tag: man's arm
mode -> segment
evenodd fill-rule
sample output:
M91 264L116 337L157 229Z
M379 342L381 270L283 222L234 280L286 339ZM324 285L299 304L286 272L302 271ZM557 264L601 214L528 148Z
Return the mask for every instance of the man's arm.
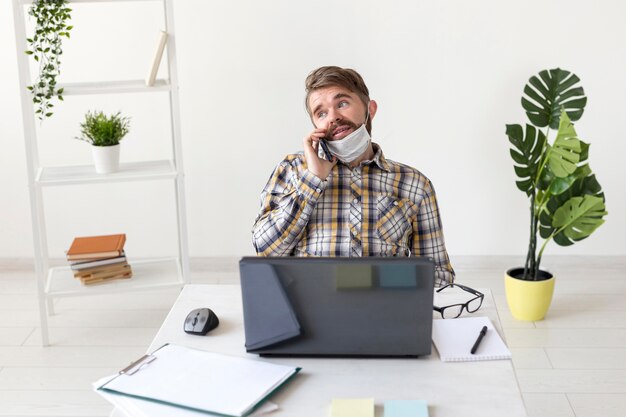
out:
M287 256L292 254L295 247L302 237L314 209L326 183L306 169L299 170L286 160L280 163L272 174L261 195L261 209L256 219L252 230L254 246L258 255L265 256Z
M431 184L427 181L426 186L426 194L419 207L417 216L413 223L413 232L412 253L418 256L425 256L432 257L435 263L435 287L439 287L448 283L452 283L455 277L455 273L450 263L446 249L436 196Z

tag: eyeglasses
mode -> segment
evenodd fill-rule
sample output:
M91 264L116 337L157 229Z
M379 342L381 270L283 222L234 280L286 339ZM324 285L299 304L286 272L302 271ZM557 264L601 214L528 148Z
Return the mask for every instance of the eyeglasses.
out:
M439 312L444 319L458 318L462 313L464 308L470 313L476 312L481 306L484 298L484 294L478 291L466 286L458 284L448 284L435 291L438 293L449 287L458 287L471 294L475 295L475 297L464 303L451 305L443 307L432 306L434 310Z

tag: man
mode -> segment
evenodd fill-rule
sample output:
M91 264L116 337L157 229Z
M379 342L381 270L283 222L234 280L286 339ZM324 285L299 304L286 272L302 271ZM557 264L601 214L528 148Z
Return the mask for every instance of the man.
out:
M356 71L333 66L319 68L310 73L306 80L306 107L315 128L303 139L304 152L287 156L275 169L261 195L261 209L253 227L253 243L258 254L266 256L430 256L436 261L435 286L453 282L454 274L447 254L434 190L429 180L414 168L386 159L379 145L371 141L372 121L377 111L377 103L369 98L369 91L362 78ZM330 153L326 157L325 144Z

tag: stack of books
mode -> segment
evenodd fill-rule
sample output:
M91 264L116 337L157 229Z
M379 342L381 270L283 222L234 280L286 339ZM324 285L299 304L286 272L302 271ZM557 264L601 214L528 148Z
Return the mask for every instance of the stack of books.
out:
M124 246L126 239L126 234L117 234L113 235L108 235L84 237L76 237L73 241L67 253L67 259L69 262L75 278L79 279L83 285L92 285L118 279L129 279L132 275L132 271L130 266L127 262L124 250Z

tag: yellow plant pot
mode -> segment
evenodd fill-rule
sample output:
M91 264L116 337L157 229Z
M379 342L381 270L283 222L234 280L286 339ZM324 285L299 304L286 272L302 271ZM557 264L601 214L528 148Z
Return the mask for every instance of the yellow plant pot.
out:
M537 281L528 281L516 278L516 276L521 276L521 271L523 274L523 268L512 268L505 273L505 288L507 303L512 314L515 319L523 321L536 321L543 320L550 306L554 289L555 278L551 273L544 271L540 271L540 276L545 279Z

